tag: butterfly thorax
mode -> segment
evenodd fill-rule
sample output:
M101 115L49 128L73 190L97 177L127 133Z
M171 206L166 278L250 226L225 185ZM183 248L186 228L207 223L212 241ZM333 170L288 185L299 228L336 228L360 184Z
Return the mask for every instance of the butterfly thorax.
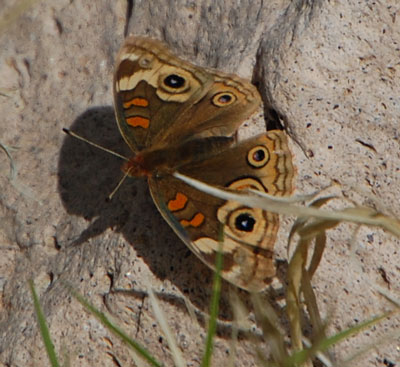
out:
M187 141L176 146L167 146L159 148L146 149L139 152L135 155L127 162L122 166L122 170L130 176L135 177L152 176L158 173L171 173L188 164L192 164L209 158L219 154L224 151L230 148L234 141L233 137L209 137L207 138L195 138Z

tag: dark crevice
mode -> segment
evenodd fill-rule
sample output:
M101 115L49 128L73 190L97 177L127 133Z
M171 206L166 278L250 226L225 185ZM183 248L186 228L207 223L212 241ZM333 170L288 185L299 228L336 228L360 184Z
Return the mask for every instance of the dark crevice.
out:
M130 20L132 16L132 12L134 4L134 0L127 0L126 17L124 31L124 35L125 37L128 35L129 23Z
M280 130L284 130L284 126L282 125L281 120L277 111L271 107L265 106L264 111L264 116L265 118L267 131L272 130L276 130L276 129Z

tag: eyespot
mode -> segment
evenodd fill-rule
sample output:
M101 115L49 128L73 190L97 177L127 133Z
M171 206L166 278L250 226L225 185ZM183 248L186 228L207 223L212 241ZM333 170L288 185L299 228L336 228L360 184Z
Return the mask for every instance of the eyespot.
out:
M176 89L181 88L185 83L185 79L175 74L170 74L163 81L166 86L171 88Z
M169 93L178 94L178 93L182 93L188 90L190 86L190 84L187 79L183 76L173 73L166 75L165 74L160 77L159 82L160 87Z
M260 145L253 148L248 152L247 156L247 160L249 164L255 168L261 168L265 166L268 162L270 158L269 150L264 146Z
M235 222L234 224L236 229L240 231L248 232L252 232L256 223L256 221L250 213L243 212L245 213L241 213L235 218Z
M221 215L226 214L225 221L226 227L224 228L225 234L232 238L245 240L245 241L260 237L259 229L265 225L265 219L262 210L241 206L236 203L231 202L229 205L230 209L226 206L217 214ZM220 215L218 219L223 219ZM223 213L224 209L228 211Z
M146 55L147 56L142 56L139 60L139 66L143 68L147 69L151 68L153 61L154 58L152 58Z
M215 94L212 98L212 102L215 106L220 107L225 107L230 105L236 101L237 99L235 95L231 92L230 92L224 91L226 92L222 92Z

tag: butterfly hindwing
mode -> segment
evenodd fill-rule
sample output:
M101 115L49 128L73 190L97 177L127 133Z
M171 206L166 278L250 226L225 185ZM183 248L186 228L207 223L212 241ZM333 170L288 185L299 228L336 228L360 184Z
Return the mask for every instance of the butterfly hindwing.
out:
M250 208L236 202L222 200L195 189L170 175L156 175L148 179L153 199L164 218L181 238L203 262L212 268L214 267L219 235L222 228L224 233L223 253L224 257L223 277L242 288L255 291L263 289L274 274L273 250L279 225L279 215L256 208ZM293 168L285 134L279 131L272 131L245 141L210 157L183 166L179 169L180 173L214 186L240 190L251 188L278 196L289 195L292 190Z

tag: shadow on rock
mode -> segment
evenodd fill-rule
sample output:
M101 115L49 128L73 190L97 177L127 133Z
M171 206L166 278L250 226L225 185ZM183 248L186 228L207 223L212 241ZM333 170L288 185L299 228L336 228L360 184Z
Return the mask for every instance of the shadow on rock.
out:
M74 246L85 246L85 242L103 233L109 228L122 234L155 275L161 279L167 278L181 290L200 310L207 311L212 281L212 273L179 239L161 217L151 199L145 179L128 178L119 189L111 201L106 200L123 176L121 169L122 162L119 158L67 135L61 151L59 165L59 190L63 202L69 214L84 217L88 222L87 228L72 241ZM101 107L88 110L76 119L69 130L97 144L129 157L132 153L118 131L112 107ZM229 312L221 311L228 317Z

